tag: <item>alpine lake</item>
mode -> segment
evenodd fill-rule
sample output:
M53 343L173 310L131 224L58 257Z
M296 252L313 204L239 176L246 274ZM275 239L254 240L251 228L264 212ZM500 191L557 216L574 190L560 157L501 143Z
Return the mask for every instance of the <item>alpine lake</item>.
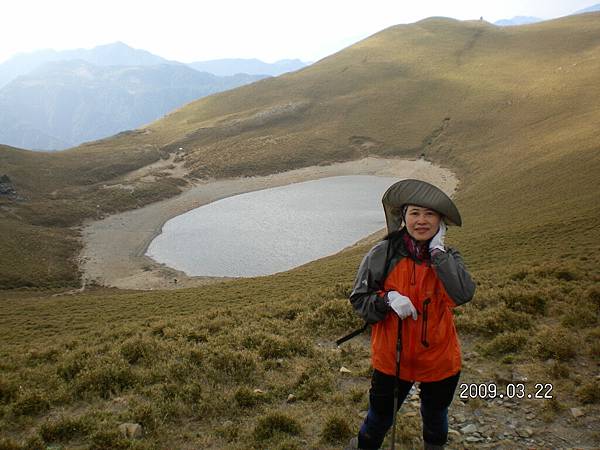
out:
M399 179L364 175L330 177L236 195L210 203L173 218L165 223L160 234L149 245L146 255L159 262L192 276L223 277L249 277L267 275L287 270L338 252L386 226L381 199L388 187Z

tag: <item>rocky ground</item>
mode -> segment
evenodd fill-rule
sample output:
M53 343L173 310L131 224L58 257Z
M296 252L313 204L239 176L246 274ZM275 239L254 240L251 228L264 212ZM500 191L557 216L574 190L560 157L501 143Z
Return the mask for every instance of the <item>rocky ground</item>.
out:
M486 366L491 367L490 362L483 360L475 351L467 351L464 355L463 373L449 413L449 433L447 449L556 449L560 448L587 449L600 449L600 424L597 407L583 407L559 408L554 400L545 399L511 398L461 398L461 384L497 383L500 392L507 380L499 381L486 377ZM415 386L399 412L398 420L420 420L418 388ZM524 384L531 393L533 383L512 370L509 375L512 379L507 383ZM560 397L560 393L553 392L553 398ZM474 369L475 365L481 369Z

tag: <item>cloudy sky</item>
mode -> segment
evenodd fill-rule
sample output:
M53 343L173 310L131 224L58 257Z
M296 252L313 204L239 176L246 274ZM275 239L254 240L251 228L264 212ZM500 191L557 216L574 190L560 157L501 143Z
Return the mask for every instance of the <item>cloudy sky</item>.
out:
M0 18L0 63L17 53L47 48L57 49L88 48L117 41L152 52L166 58L187 62L223 58L257 58L270 62L286 58L299 58L306 62L315 61L391 25L414 22L430 16L445 16L462 20L483 18L490 22L517 16L532 16L549 19L566 15L599 2L599 0L509 0L497 1L475 0L306 0L302 1L272 0L85 0L8 0L3 3Z

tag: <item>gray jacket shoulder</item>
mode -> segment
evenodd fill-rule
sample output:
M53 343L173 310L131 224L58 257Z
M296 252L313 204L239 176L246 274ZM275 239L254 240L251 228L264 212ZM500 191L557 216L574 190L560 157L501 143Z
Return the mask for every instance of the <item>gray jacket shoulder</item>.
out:
M465 266L464 261L461 255L456 249L448 248L446 252L441 252L433 257L432 264L446 291L457 306L468 302L473 298L475 292L476 286Z
M385 280L388 251L389 241L385 240L378 243L365 255L359 267L356 277L353 290L350 296L350 302L358 314L368 323L374 323L383 319L390 310L385 297L380 295Z

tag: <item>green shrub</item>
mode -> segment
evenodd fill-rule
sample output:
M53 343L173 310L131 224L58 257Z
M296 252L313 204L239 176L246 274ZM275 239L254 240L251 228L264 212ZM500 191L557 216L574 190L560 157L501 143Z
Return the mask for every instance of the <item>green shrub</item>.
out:
M576 394L579 400L584 404L589 403L600 403L600 383L597 379L592 381L588 382L577 389Z
M326 421L323 429L321 433L321 437L323 441L331 443L331 444L340 443L348 439L352 436L353 432L351 428L345 419L341 417L337 416L330 416Z
M259 403L263 401L264 394L256 393L247 387L241 387L236 391L234 395L234 399L237 405L243 408L252 408L259 404Z
M16 384L10 382L4 379L0 378L0 403L8 403L12 401L16 398L17 394L17 388Z
M567 281L573 281L578 279L578 277L575 271L567 269L562 269L555 271L554 275L557 279Z
M562 318L561 323L566 326L572 327L578 329L580 328L596 326L598 323L599 318L598 309L596 306L589 303L583 303L570 306Z
M48 363L56 363L60 354L59 350L54 348L39 350L31 350L27 355L29 363L34 365Z
M552 361L549 366L548 371L550 375L553 379L566 378L570 376L571 371L568 365L557 361Z
M188 359L193 366L201 367L206 361L206 353L204 350L195 348L190 350L188 355Z
M231 330L237 325L231 317L222 316L218 316L210 320L204 324L208 333L212 336L222 330Z
M576 338L568 331L561 327L550 327L546 326L538 332L534 338L533 347L535 354L543 359L552 358L558 360L567 360L572 358L576 355L576 351L578 344Z
M39 435L34 435L29 438L24 444L21 448L23 450L47 450L53 447L48 447L43 441Z
M96 367L88 367L81 371L77 377L74 389L78 395L85 396L90 394L99 396L106 399L113 395L118 393L125 389L134 385L136 381L135 377L128 365L121 361L104 358L98 362Z
M283 358L296 355L301 356L307 356L311 353L312 345L310 341L302 337L293 337L285 338L277 336L265 336L263 339L261 344L258 349L258 352L261 357L265 359L274 359Z
M600 327L595 327L587 332L583 345L585 354L596 360L600 360Z
M528 338L528 334L523 331L518 331L516 332L504 332L495 337L489 342L482 346L483 353L487 355L494 356L503 355L509 353L518 352L526 345Z
M259 332L254 331L244 330L243 336L241 337L241 341L240 343L242 347L248 350L254 350L258 349L267 338L267 334L262 331L257 331Z
M216 428L215 431L216 435L222 439L228 442L232 442L238 439L239 435L239 426L231 422L227 422L222 425Z
M261 357L265 359L274 359L287 357L292 355L292 350L289 344L289 341L281 337L277 336L265 336L261 344L258 349L258 352Z
M212 375L215 381L221 383L226 379L233 381L247 381L256 377L257 364L255 359L251 353L243 351L238 351L224 350L218 353L214 353L208 356L206 365L214 370Z
M350 398L353 403L358 403L362 402L364 397L365 397L365 390L361 388L351 388L350 391Z
M565 406L560 402L558 401L556 397L552 398L544 401L541 410L541 418L546 422L551 422L556 419L557 414L564 410Z
M456 317L456 325L458 329L462 331L486 335L496 335L505 331L526 330L530 329L533 323L531 314L518 311L513 311L507 308L505 304L500 306L490 307L479 310L477 309L471 309L467 312Z
M524 312L524 313L544 315L546 313L547 305L547 300L543 295L538 292L523 292L521 293L513 293L503 296L505 304L510 310Z
M171 358L163 367L167 367L168 377L180 383L184 383L192 378L197 375L197 367L189 361L184 359L176 358Z
M182 388L180 392L180 397L183 402L190 404L194 404L198 402L202 399L203 390L201 384L197 382L191 381L190 383L186 383Z
M509 278L514 281L521 281L525 279L528 275L530 273L526 270L520 270L516 272L512 274L511 274Z
M172 327L172 324L163 322L162 321L158 323L153 325L151 329L151 334L158 337L166 337L166 336L168 332L167 330Z
M579 278L577 271L574 267L570 267L553 265L542 267L536 271L540 276L547 278L553 278L564 281L573 281Z
M321 368L313 368L306 370L300 374L296 383L295 384L295 388L298 398L304 400L318 400L325 394L331 392L333 381L332 376Z
M124 438L119 432L115 431L101 431L94 434L91 439L91 445L89 446L89 450L124 450L132 448L132 443L128 440Z
M156 342L148 338L135 338L124 342L121 346L120 352L124 359L130 364L135 364L142 360L150 360L154 357L156 357L157 349Z
M306 314L304 320L305 324L308 329L326 333L328 335L339 334L360 327L363 323L355 312L347 299L331 299L323 302L320 306Z
M592 286L586 290L584 295L587 300L588 300L598 308L600 308L600 287L596 286Z
M88 352L77 352L72 354L69 353L58 366L56 370L59 377L68 382L73 380L86 366L88 362L89 354Z
M334 298L339 299L345 299L347 302L353 289L353 284L349 283L337 283L331 288L331 292Z
M129 422L137 423L141 424L144 430L153 430L157 428L161 421L161 416L155 403L135 401L129 405Z
M270 308L264 313L266 313L265 317L277 319L282 321L291 322L295 321L301 312L305 309L303 303L298 303L294 301L287 302L277 303L272 303ZM247 325L244 328L244 330L249 329ZM283 325L287 326L288 324Z
M20 445L11 439L1 439L0 442L0 450L21 450L22 448Z
M82 418L73 418L61 417L61 418L43 423L39 429L39 434L45 442L65 442L77 437L83 436L89 432L91 428L90 424Z
M207 330L202 330L190 329L192 330L187 330L185 333L185 337L187 341L195 343L203 343L208 341L208 337L209 335Z
M50 404L47 398L36 392L32 392L19 397L13 404L12 407L13 414L17 416L23 415L30 416L37 415L45 412L50 409Z
M257 424L253 432L254 439L257 441L263 441L271 438L280 433L292 435L299 435L301 432L301 426L296 420L286 415L279 413L273 413L259 419Z
M421 436L421 420L416 416L409 417L407 416L398 417L397 419L396 441L399 445L400 448L417 448L417 444L420 440ZM388 435L388 441L391 436L391 431ZM386 448L384 445L382 448Z
M177 399L181 397L181 393L182 391L180 383L166 382L156 386L160 388L159 389L160 394L159 394L161 398L168 401L172 401Z

